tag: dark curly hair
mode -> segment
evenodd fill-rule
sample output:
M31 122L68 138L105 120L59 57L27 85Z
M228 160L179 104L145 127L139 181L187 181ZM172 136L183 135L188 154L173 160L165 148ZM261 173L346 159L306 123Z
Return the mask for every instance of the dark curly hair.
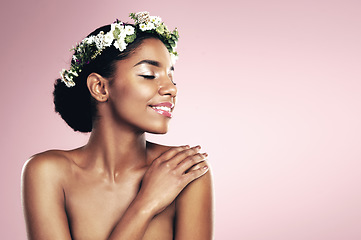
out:
M115 68L115 64L117 61L125 59L130 56L141 43L146 39L151 38L160 38L156 35L151 33L144 32L137 35L136 39L131 43L127 47L123 52L121 52L113 46L107 48L95 59L83 68L81 73L74 80L76 83L74 87L69 88L64 84L60 78L55 81L53 94L55 107L55 112L59 113L62 118L74 131L85 132L91 132L93 128L93 123L97 114L96 101L91 96L87 86L87 77L92 73L97 73L106 78L110 79L114 76ZM101 31L106 32L110 31L110 24L97 29L87 36L96 35ZM133 26L132 24L125 24Z

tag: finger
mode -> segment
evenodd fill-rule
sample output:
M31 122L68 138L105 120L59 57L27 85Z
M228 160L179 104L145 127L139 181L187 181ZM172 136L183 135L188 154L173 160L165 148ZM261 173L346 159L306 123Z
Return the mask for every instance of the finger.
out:
M178 153L188 149L190 148L189 145L184 145L186 146L172 147L160 155L155 161L158 162L162 162L167 161L173 157Z
M207 159L208 155L207 153L197 153L197 154L190 156L186 158L178 164L177 168L178 170L179 171L183 173L187 172L187 170L189 170L194 166L198 165L199 163L203 162Z
M189 173L184 174L184 180L186 184L188 184L196 179L197 179L205 174L209 169L208 165L206 165L199 168L197 168L188 172Z
M177 165L188 157L190 157L198 153L201 147L200 146L196 146L189 149L187 149L183 151L179 152L172 158L168 161L169 164L176 167Z

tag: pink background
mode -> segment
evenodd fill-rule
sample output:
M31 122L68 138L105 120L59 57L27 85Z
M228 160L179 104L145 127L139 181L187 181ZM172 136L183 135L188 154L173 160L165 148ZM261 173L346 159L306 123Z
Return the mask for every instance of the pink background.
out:
M128 20L128 12L147 10L153 15L160 15L170 28L178 26L181 36L179 44L180 59L176 66L175 79L179 88L178 104L169 135L149 137L155 141L168 144L201 144L209 154L213 170L216 201L216 239L277 240L361 240L361 123L361 43L361 0L306 0L302 1L270 0L236 1L232 0L214 1L201 0L165 1L134 1L17 0L1 2L1 95L1 172L0 239L25 239L25 230L20 201L20 175L23 162L34 153L54 148L67 149L85 144L87 135L72 132L53 111L52 96L52 85L60 70L68 66L70 57L69 48L98 26L110 23L116 18Z

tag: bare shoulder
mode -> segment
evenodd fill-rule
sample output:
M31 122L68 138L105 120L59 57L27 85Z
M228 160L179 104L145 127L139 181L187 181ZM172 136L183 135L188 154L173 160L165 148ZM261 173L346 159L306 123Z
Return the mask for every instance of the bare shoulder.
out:
M71 162L68 157L67 151L53 150L34 155L24 165L22 175L22 200L25 219L29 239L71 239L66 213L64 207L64 183L71 171Z
M46 178L54 180L54 181L59 180L64 177L66 177L66 174L70 168L71 161L67 151L55 150L48 150L50 151L43 152L35 155L25 162L22 173L23 180L26 180L28 178Z
M187 171L196 170L205 166L207 166L208 170L204 175L190 183L187 186L181 193L178 198L178 201L182 201L183 198L188 199L192 198L192 196L196 196L201 194L205 191L206 191L211 194L213 191L212 187L213 183L212 176L212 170L209 161L206 160L192 167L190 170Z
M214 200L213 185L211 167L209 163L205 161L190 169L193 170L208 165L208 170L204 175L190 183L185 187L176 199L176 235L175 240L191 239L208 240L213 239L214 213Z

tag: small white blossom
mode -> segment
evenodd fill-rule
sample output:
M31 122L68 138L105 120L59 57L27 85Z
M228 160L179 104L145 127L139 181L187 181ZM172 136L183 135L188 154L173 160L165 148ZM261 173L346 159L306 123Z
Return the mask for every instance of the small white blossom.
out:
M171 36L174 41L176 46L171 47L169 42L165 43L169 50L172 63L174 63L178 58L177 53L175 52L178 36L177 31L173 32L169 31L162 21L160 17L156 16L150 16L148 12L140 12L135 14L131 14L131 18L135 20L135 26L126 25L121 22L117 22L110 25L110 31L105 33L102 31L95 36L94 35L84 38L77 46L72 48L75 52L72 58L73 62L69 71L64 69L60 72L61 76L61 79L67 87L71 87L75 86L74 78L76 78L84 66L101 54L104 49L113 45L117 49L121 52L125 50L128 44L125 40L129 41L133 41L136 36L136 31L154 31L159 35L167 39ZM93 46L94 43L97 49L89 48L89 44Z
M146 23L150 21L150 19L149 12L143 11L144 12L139 12L135 14L136 20L137 18L136 23Z
M147 30L147 25L143 23L139 24L139 26L140 30L145 31Z
M83 39L82 43L85 44L83 43L87 44L91 44L95 42L95 36L91 35L93 36L86 37L88 38Z
M133 35L135 31L134 28L135 27L129 26L125 26L125 31L126 35Z
M66 83L67 87L74 87L75 86L75 82L74 81L70 81Z
M112 32L115 39L117 39L124 38L126 35L124 28L124 25L119 23L115 23L111 25L111 32ZM120 32L116 35L114 35L114 33L115 31Z
M111 31L112 33L115 29L116 28L121 29L125 26L122 25L124 24L120 22L121 23L112 23L111 26Z
M101 32L95 37L94 41L95 39L95 43L98 50L104 49L103 48L104 33L102 32Z
M157 16L150 16L150 22L151 22L157 26L158 25L161 23L161 18Z
M150 22L148 23L147 24L146 29L148 30L152 30L156 28L154 24L155 23Z
M69 69L68 74L71 74L77 77L78 77L78 73L71 70L70 71Z
M107 47L111 46L112 43L114 39L114 37L112 32L108 32L108 33L104 35L104 40L103 40L104 42L104 46Z
M60 74L63 80L65 74L67 70L66 69L62 69L62 71L60 71Z
M123 40L125 39L120 39L116 41L115 40L114 46L118 49L120 50L118 51L124 51L126 49L127 43Z
M70 88L71 87L75 86L75 82L72 79L68 74L68 71L65 69L63 69L60 73L62 82L64 82L66 86Z

